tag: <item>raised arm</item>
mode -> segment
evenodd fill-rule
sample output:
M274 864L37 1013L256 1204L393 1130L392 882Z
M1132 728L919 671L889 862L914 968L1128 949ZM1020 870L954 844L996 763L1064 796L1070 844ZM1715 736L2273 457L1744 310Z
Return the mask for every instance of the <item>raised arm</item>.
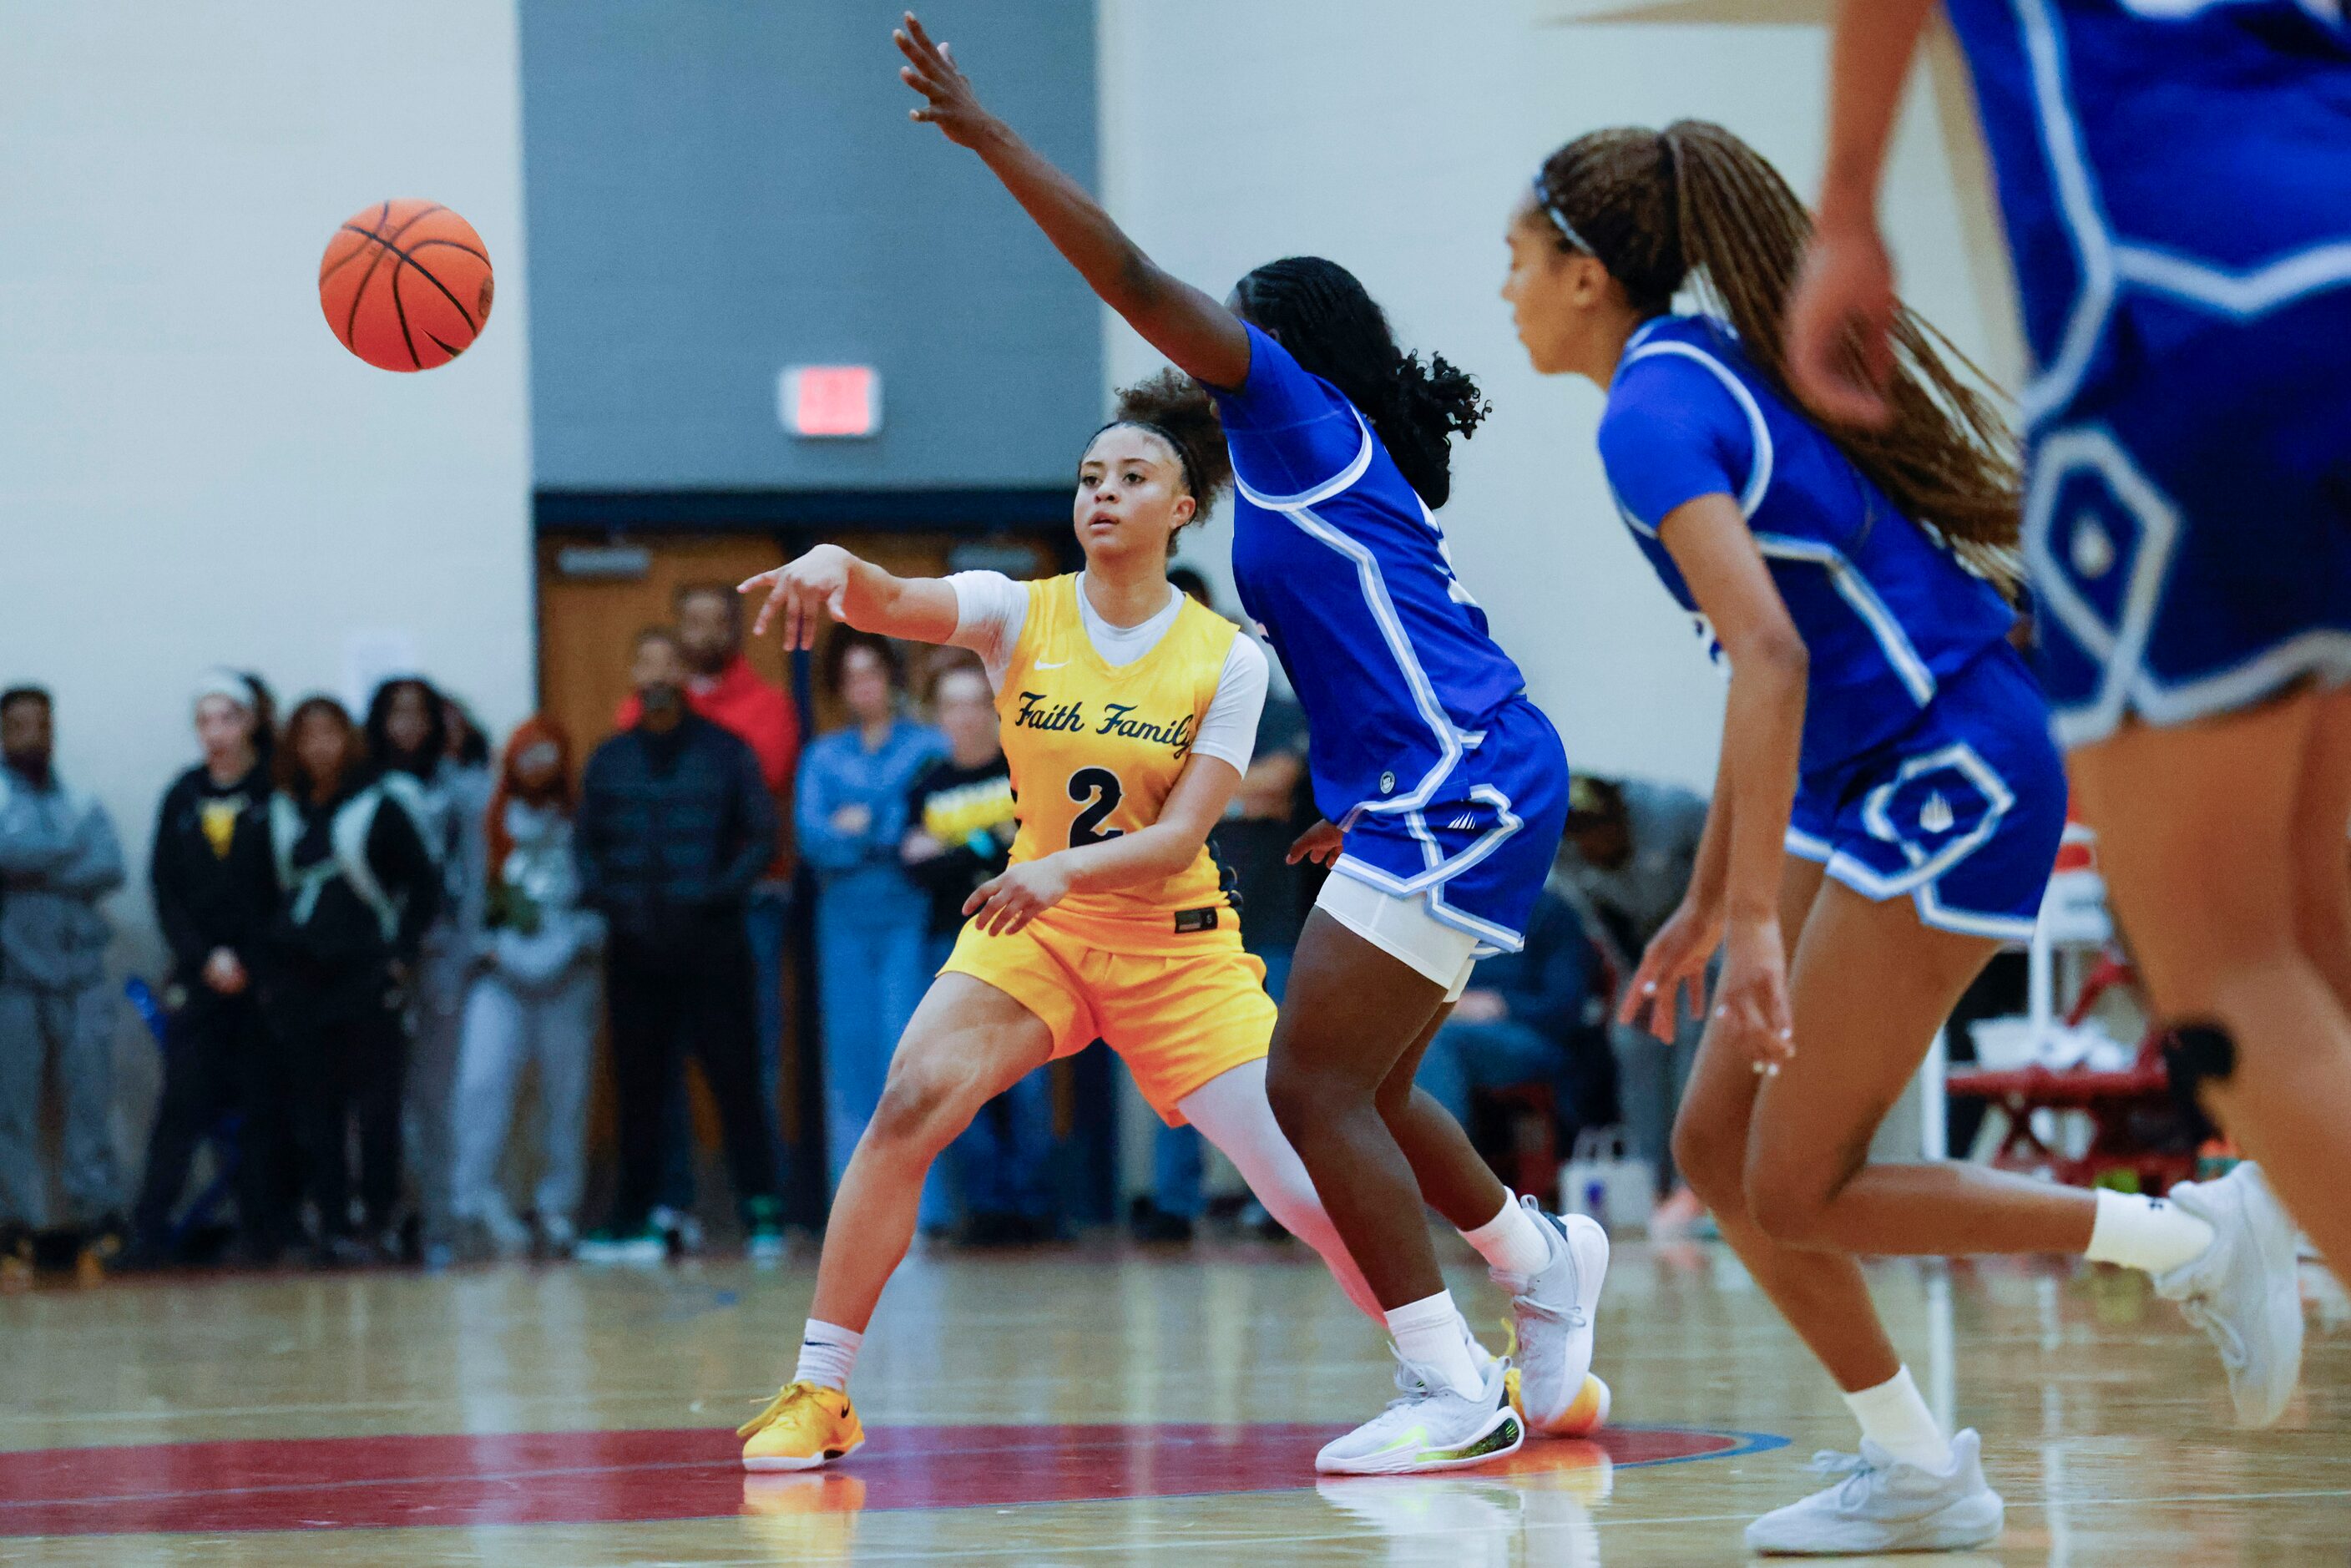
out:
M1832 45L1826 172L1813 234L1786 315L1786 361L1792 388L1816 413L1832 422L1880 427L1891 417L1883 392L1894 365L1890 330L1896 307L1892 269L1877 228L1876 198L1894 118L1933 0L1840 0Z
M975 152L1100 298L1180 370L1212 387L1238 388L1248 379L1249 346L1242 322L1217 299L1160 269L1117 225L1091 194L1026 144L1010 128L984 108L946 44L936 44L910 12L893 37L907 61L899 75L927 101L910 112L914 120L936 125L950 141Z
M788 648L812 648L821 617L828 614L847 626L899 639L943 644L954 635L958 623L958 601L953 586L942 579L899 578L835 545L820 545L786 565L747 579L737 587L742 594L766 593L752 631L762 635L779 613L783 616L783 643Z

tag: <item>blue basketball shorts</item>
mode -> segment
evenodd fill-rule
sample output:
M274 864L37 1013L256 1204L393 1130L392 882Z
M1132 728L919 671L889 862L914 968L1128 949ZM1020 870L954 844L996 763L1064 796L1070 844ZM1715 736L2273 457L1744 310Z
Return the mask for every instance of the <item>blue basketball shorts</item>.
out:
M1859 758L1801 779L1785 842L1788 852L1825 865L1826 874L1874 901L1907 895L1924 925L1955 932L2023 942L2032 936L2066 819L2067 788L2061 757L2051 738L2046 704L2021 653L2001 643L1945 681L1908 731Z
M1567 813L1569 773L1562 744L1548 718L1522 694L1503 706L1485 727L1479 745L1465 754L1432 800L1405 810L1357 812L1333 871L1399 898L1423 899L1433 919L1476 938L1479 954L1520 951L1528 918L1552 869Z
M2039 637L2039 666L2061 743L2072 747L2103 739L2129 716L2156 726L2180 724L2255 705L2307 678L2332 685L2351 678L2351 288L2335 288L2242 323L2198 312L2183 304L2140 300L2116 325L2116 369L2085 390L2033 436L2029 457L2024 540Z

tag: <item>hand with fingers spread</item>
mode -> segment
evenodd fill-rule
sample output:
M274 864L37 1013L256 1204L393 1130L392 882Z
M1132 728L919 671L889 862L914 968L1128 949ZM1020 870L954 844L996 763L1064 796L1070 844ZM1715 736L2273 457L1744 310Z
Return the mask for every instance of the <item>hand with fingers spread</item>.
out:
M763 635L779 613L783 616L782 645L788 650L813 648L817 628L825 614L841 620L854 558L839 546L820 545L786 565L755 576L738 585L738 592L747 596L763 591L767 594L753 625L753 635Z
M1328 868L1343 848L1343 834L1329 821L1320 821L1299 836L1287 852L1286 862L1294 865L1303 861Z
M893 40L908 62L899 72L901 79L925 98L925 105L909 111L912 120L936 125L950 141L966 147L975 147L999 123L979 102L970 82L954 60L950 46L934 42L917 18L908 11L902 27L893 32Z
M1732 923L1725 937L1723 967L1716 988L1711 1029L1729 1049L1748 1058L1757 1074L1774 1078L1795 1054L1784 946L1777 917Z
M1012 867L976 889L963 906L964 915L976 918L979 929L990 936L1010 936L1021 930L1036 916L1058 904L1071 892L1071 880L1060 854L1050 854Z
M1791 386L1814 413L1832 423L1882 429L1893 417L1884 392L1893 375L1892 326L1898 308L1891 264L1874 221L1858 217L1818 228L1805 252L1786 318L1786 367Z
M1719 910L1686 901L1660 927L1646 948L1618 1008L1617 1021L1646 1030L1669 1045L1676 1040L1683 1018L1701 1017L1706 1004L1706 969L1721 940L1723 922Z

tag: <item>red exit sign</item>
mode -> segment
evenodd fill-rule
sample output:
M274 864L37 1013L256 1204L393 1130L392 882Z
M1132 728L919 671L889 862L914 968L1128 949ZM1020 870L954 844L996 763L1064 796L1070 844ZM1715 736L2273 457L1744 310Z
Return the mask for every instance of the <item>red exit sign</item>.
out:
M785 430L803 438L852 438L877 435L882 423L882 390L879 371L866 365L802 365L786 367L779 380L778 416Z

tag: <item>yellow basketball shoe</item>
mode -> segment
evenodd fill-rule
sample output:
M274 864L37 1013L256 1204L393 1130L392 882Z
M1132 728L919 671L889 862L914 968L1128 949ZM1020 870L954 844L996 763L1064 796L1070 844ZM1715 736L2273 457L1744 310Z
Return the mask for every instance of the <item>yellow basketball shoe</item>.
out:
M861 1423L845 1392L805 1381L786 1385L760 1414L737 1430L744 1439L743 1466L748 1472L813 1469L852 1454L866 1441Z

